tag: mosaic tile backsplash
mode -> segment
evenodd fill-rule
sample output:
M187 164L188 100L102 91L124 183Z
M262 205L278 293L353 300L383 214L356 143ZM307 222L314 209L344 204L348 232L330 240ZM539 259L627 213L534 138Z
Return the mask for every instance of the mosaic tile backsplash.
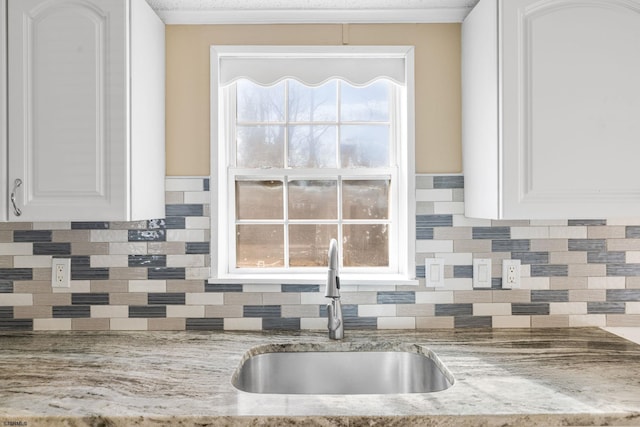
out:
M326 329L326 302L321 285L208 284L209 271L209 178L175 177L167 178L166 218L148 221L126 222L0 223L0 330L269 330ZM440 176L420 175L416 177L416 263L420 286L359 287L342 292L346 329L390 329L621 326L640 326L640 219L616 220L498 221L464 218L463 177L456 175ZM424 259L433 257L445 259L445 288L432 289L424 287ZM51 260L55 257L71 258L71 288L51 289ZM501 289L501 260L520 259L522 263L521 289ZM492 289L473 289L473 258L492 258Z

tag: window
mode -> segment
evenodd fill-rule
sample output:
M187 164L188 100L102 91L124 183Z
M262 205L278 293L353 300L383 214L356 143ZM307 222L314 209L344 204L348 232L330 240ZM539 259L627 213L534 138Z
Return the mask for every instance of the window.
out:
M412 104L409 79L412 48L294 47L212 47L212 176L217 183L212 200L212 267L214 279L272 281L280 283L324 280L330 238L338 239L342 282L404 282L415 277L414 247L413 172Z

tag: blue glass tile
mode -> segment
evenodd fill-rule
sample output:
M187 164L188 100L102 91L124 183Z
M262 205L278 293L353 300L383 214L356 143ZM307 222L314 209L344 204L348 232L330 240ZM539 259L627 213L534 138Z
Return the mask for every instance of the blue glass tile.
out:
M607 289L606 292L606 301L631 301L633 302L640 301L640 289Z
M33 280L33 272L31 268L0 268L0 278L6 281L25 280Z
M416 268L416 278L425 278L426 272L426 267L423 265L417 265Z
M0 319L12 319L14 316L14 307L3 306L1 307L0 308Z
M320 285L316 285L294 284L282 284L281 287L283 293L294 292L302 293L313 292L320 292Z
M491 316L454 316L454 328L492 328L492 320Z
M453 277L456 278L473 278L473 266L469 265L454 265L453 268L454 269L453 273Z
M166 219L165 228L168 229L186 229L186 221L185 217L179 217L175 216L173 217L167 217Z
M627 226L626 229L626 238L640 238L640 226Z
M625 314L625 302L587 302L587 314Z
M0 319L0 331L33 331L33 319Z
M416 239L419 240L432 240L434 237L434 229L431 227L427 227L417 226L416 229Z
M262 330L300 330L300 318L264 318L262 321Z
M261 306L253 305L244 305L243 308L243 317L258 318L276 317L279 318L281 317L281 305L259 305Z
M531 265L531 277L564 277L568 276L568 265L554 265L548 264L546 265Z
M607 264L606 271L607 269L607 276L640 276L640 264L630 264Z
M625 252L587 252L587 263L613 264L620 263L625 263L626 257Z
M90 318L90 305L74 305L72 306L52 306L52 314L53 318Z
M458 304L435 304L435 316L473 316L473 305L466 303L460 303Z
M148 293L148 305L185 305L185 293Z
M186 242L185 253L188 254L210 254L210 242Z
M191 216L203 216L203 204L174 204L172 205L166 205L165 213L166 217L179 216L184 216L182 217Z
M52 242L52 231L48 230L14 230L13 242Z
M71 222L71 229L79 229L98 230L102 230L109 229L110 227L110 223L108 222Z
M449 227L453 226L453 215L416 215L416 224L417 228L436 227Z
M464 176L454 176L433 176L433 185L435 189L447 189L460 188L464 188Z
M129 306L129 318L166 318L166 306L155 305L153 306Z
M491 281L491 289L489 290L501 290L502 288L502 278L492 278ZM477 288L473 290L482 290L486 288L484 288Z
M511 303L512 311L512 315L549 315L550 309L549 303Z
M377 317L344 317L344 327L346 332L350 329L357 329L368 330L377 329Z
M243 292L243 288L242 284L219 284L205 283L205 292Z
M186 330L224 330L224 318L186 318Z
M606 251L606 239L568 239L568 247L569 251L587 251L602 252Z
M148 280L170 280L172 279L183 280L187 277L186 276L185 268L181 267L154 267L148 269Z
M500 239L504 240L506 239L510 239L510 227L472 227L472 239Z
M14 291L13 281L4 280L0 280L0 293L13 293Z
M75 293L71 295L72 299L72 305L109 305L109 293Z
M33 243L33 255L71 255L71 243Z
M166 267L166 255L128 255L128 267Z
M205 178L204 180L203 178L203 191L210 191L210 180L209 178Z
M377 304L415 304L415 292L411 291L379 291L377 294Z

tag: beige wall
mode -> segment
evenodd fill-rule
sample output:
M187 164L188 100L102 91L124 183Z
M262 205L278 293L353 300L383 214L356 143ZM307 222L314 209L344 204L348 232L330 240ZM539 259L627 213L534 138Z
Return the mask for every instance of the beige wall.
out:
M167 176L192 175L209 175L209 134L210 112L209 87L209 47L216 44L331 45L347 44L358 45L415 45L416 103L416 172L421 173L456 173L462 171L461 154L460 24L352 24L346 25L222 25L193 26L171 25L166 27L167 57Z

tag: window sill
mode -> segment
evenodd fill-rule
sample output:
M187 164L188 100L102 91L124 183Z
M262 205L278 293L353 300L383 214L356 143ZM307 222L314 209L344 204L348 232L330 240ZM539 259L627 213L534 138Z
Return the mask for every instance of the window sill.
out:
M326 282L326 273L320 274L286 274L279 275L275 274L269 275L265 274L261 275L257 274L235 275L223 276L209 279L207 283L214 284L310 284L324 285ZM387 275L373 274L361 274L357 275L351 274L342 274L340 277L340 283L344 290L356 289L360 286L364 287L371 286L417 286L420 282L416 279L410 279L405 276L391 274Z

